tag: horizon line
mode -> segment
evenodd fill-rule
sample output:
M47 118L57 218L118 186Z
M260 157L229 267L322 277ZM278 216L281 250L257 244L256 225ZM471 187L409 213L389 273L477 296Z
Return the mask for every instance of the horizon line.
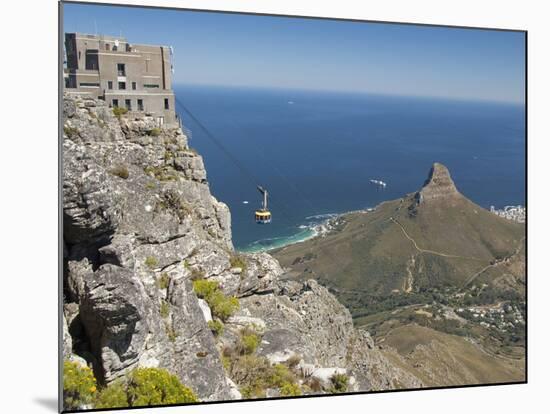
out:
M526 102L525 99L519 100L502 100L487 98L452 96L430 95L421 95L405 93L398 93L374 91L362 90L332 89L322 88L315 88L288 86L246 85L248 84L231 84L209 83L198 82L194 83L173 81L173 86L210 87L215 87L241 89L260 89L271 90L292 91L315 92L335 93L357 95L369 95L389 97L397 97L423 99L444 100L453 101L472 102L487 103L522 106L525 106Z

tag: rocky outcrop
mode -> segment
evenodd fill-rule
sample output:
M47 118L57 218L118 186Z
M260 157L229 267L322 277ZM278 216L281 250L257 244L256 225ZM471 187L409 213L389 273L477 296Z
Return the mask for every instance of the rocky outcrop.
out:
M300 358L300 368L304 378L314 377L324 383L336 372L350 376L351 391L388 389L402 387L412 388L423 386L420 381L390 364L378 351L368 332L355 330L349 311L325 288L312 279L305 282L278 281L272 292L260 295L252 295L241 299L241 309L238 315L230 319L226 325L229 329L228 338L244 325L254 326L262 332L262 340L258 353L268 358L271 363L281 363L293 358Z
M444 165L436 162L433 165L430 171L429 175L422 188L417 194L417 199L421 202L429 202L435 200L456 198L457 197L461 197L461 195L456 188L448 170Z
M242 265L236 266L231 237L231 220L228 206L214 198L210 192L202 158L189 147L187 137L178 126L158 126L152 118L116 117L102 100L65 96L64 102L63 171L64 287L64 321L63 350L66 358L79 358L91 366L101 383L109 383L139 366L163 367L174 373L204 401L240 398L241 394L224 369L220 355L224 342L231 342L243 327L252 326L262 331L262 342L257 352L273 363L283 362L292 356L298 357L305 377L315 375L323 382L330 373L346 372L354 380L349 383L353 390L385 389L397 386L393 379L399 375L402 387L419 385L391 365L374 346L368 333L354 330L349 312L324 288L313 281L302 283L280 280L283 272L277 260L266 253L239 255ZM216 339L206 323L213 317L207 303L197 299L191 281L198 278L215 280L226 295L240 297L240 311L226 322L226 334Z
M231 275L229 261L232 249L229 209L210 194L201 157L188 147L187 138L178 127L157 127L153 119L117 119L101 100L65 97L64 104L63 172L65 265L64 283L67 313L76 307L76 316L72 315L66 333L73 332L74 339L65 335L64 352L67 357L73 352L85 358L93 367L99 380L109 383L137 366L160 366L174 372L204 400L230 399L231 392L212 336L191 286L191 273L207 270L212 274ZM208 259L210 254L218 257L215 262Z

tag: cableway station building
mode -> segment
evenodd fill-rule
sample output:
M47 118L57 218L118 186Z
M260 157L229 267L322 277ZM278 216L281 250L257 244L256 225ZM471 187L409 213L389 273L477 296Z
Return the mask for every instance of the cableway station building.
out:
M171 84L173 51L171 47L139 44L130 44L125 38L77 33L65 33L65 46L66 62L64 70L65 92L86 95L105 100L109 107L125 107L133 115L147 115L155 117L159 125L176 122L175 99Z

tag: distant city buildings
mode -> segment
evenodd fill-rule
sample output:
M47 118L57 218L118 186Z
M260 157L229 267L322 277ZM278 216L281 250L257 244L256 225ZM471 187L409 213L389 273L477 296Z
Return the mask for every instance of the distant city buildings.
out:
M526 207L519 205L515 206L506 206L502 209L497 209L496 210L494 206L490 206L490 211L495 214L499 216L504 218L522 223L526 222L525 221L526 213Z
M65 33L66 66L64 72L65 92L91 96L105 100L110 107L124 107L134 116L147 115L155 117L159 124L175 122L177 120L175 110L175 99L171 83L172 66L171 61L172 51L170 47L150 45L130 44L125 38L77 33Z

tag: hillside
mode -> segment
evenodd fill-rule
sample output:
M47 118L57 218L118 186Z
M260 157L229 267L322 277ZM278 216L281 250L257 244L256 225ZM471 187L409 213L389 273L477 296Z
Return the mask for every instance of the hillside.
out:
M501 218L478 206L458 192L446 168L436 162L421 190L397 200L382 203L372 212L357 212L345 215L337 219L337 230L324 237L285 247L273 253L284 267L288 267L293 275L304 275L313 277L338 290L360 290L372 295L386 295L395 291L408 292L433 287L462 287L476 279L487 282L489 273L492 280L510 272L509 262L517 258L517 251L521 252L524 239L524 225ZM515 287L519 288L524 275L517 271Z
M430 385L446 384L518 381L523 380L525 325L525 225L499 217L472 202L458 191L446 167L435 162L422 189L400 199L382 203L373 210L350 213L333 219L333 230L328 234L272 252L285 270L285 278L298 280L314 278L336 295L351 311L356 325L368 329L377 343L397 351L408 363L408 371ZM454 349L453 355L467 354L468 362L457 356L450 357L450 349ZM426 372L419 371L418 364L425 367ZM426 344L421 339L431 338Z
M201 401L208 401L422 387L424 383L389 360L402 361L396 352L380 351L367 331L355 329L349 311L325 288L314 281L285 281L279 263L267 253L241 255L233 250L230 212L226 205L212 196L201 156L189 146L188 138L178 126L157 125L152 117L115 113L101 100L77 96L64 96L63 117L63 356L74 368L91 369L98 386L89 387L89 393L112 397L120 384L128 385L137 368L165 370L172 374ZM95 395L85 400L71 399L71 408L94 408ZM97 408L118 407L112 399ZM133 402L122 398L124 404Z

